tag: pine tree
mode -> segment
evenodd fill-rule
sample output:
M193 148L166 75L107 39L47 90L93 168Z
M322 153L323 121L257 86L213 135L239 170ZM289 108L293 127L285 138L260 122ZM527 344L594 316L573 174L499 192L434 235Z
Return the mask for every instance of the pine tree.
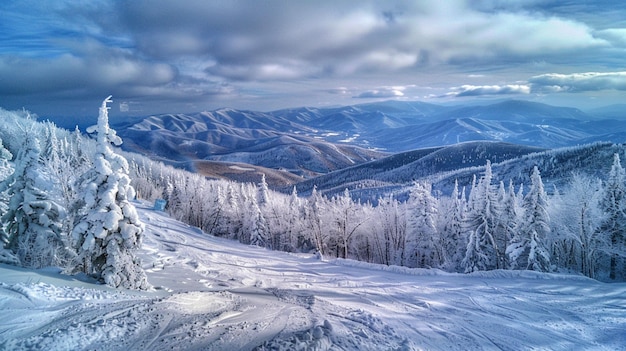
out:
M496 231L500 209L497 199L497 195L492 184L492 180L493 176L490 161L487 161L485 172L483 176L476 185L472 187L465 223L468 233L468 243L464 258L460 264L465 272L471 272L481 270L489 270L498 268L497 264L499 248L494 236Z
M500 186L498 194L498 202L500 205L500 213L498 219L496 231L494 235L498 250L497 255L497 268L502 269L510 269L510 264L506 253L506 249L509 245L513 237L515 232L518 228L519 212L520 212L512 180L509 183L508 190L505 190L504 183L500 181Z
M7 189L9 183L6 181L13 172L13 168L9 163L13 156L3 145L0 138L0 189ZM3 228L0 228L0 262L12 264L17 264L19 263L17 259L11 251L6 249L5 246L9 241L9 237ZM0 194L0 218L7 212L8 208L9 197L6 191L2 191Z
M437 210L438 205L436 200L431 194L431 188L430 184L422 184L416 181L410 191L410 198L408 202L407 227L407 238L408 242L406 246L410 253L411 258L408 263L409 266L427 268L438 267L443 263L441 250L442 246L436 226Z
M3 185L10 199L7 210L2 217L5 246L14 253L20 265L27 267L63 266L68 255L65 239L62 235L62 220L65 215L65 209L49 196L52 192L50 179L43 169L41 154L41 147L33 129L25 132L25 138L16 159L16 166L15 171Z
M10 151L5 148L0 138L0 182L1 182L8 178L13 172L13 168L9 162L10 162L13 157L13 155Z
M463 229L465 205L465 198L459 193L458 182L456 179L453 191L449 199L440 203L448 203L444 212L439 211L443 216L440 222L443 222L443 227L441 235L442 243L442 249L444 257L444 267L449 270L454 271L460 269L460 263L464 257L467 246L467 242L464 241Z
M507 251L511 264L512 268L519 268L546 272L552 270L551 265L549 251L546 245L550 231L550 219L547 211L548 207L547 195L545 192L542 180L537 166L535 166L531 178L531 185L528 194L524 197L523 206L523 215L517 235L513 239L511 244L507 247Z
M81 211L81 216L72 233L74 245L78 253L78 266L86 273L111 286L135 289L146 289L148 285L145 274L135 254L141 243L144 226L139 219L134 206L130 202L135 196L128 174L128 163L123 157L113 152L110 144L121 145L121 140L108 125L108 104L111 100L109 95L100 108L97 126L89 128L88 132L97 131L97 146L94 158L94 168L88 171L82 178L83 199L84 205Z
M621 165L619 155L614 153L613 163L606 182L604 196L601 202L601 207L606 214L606 219L602 224L601 229L608 238L607 246L604 250L610 255L609 269L609 280L622 280L626 279L626 194L626 172Z
M246 232L250 239L249 244L261 247L266 247L268 242L268 233L266 221L257 202L256 198L252 197L249 202L246 220L244 222Z

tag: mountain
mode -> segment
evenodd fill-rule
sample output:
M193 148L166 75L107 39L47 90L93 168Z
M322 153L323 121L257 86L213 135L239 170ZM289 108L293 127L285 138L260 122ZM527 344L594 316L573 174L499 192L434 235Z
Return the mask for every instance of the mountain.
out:
M588 114L593 116L599 119L613 119L624 120L626 117L626 104L616 104L607 106L595 108L587 111Z
M546 190L551 193L566 187L573 173L581 173L604 179L611 167L614 153L623 156L626 152L626 145L607 142L548 150L498 142L468 142L451 146L418 150L397 154L374 161L334 172L300 182L295 185L300 194L309 194L314 186L324 194L334 195L348 188L353 197L365 201L376 202L380 196L393 193L399 200L405 200L414 181L428 182L433 185L433 193L449 195L456 180L460 187L470 187L474 176L479 177L483 174L487 160L492 161L492 170L495 182L502 181L507 185L511 180L516 187L522 184L528 185L530 181L529 177L535 165L539 168Z
M358 137L353 139L354 144L376 148L390 152L397 152L420 148L455 144L461 142L482 140L487 141L500 141L524 145L551 148L577 145L582 143L606 140L604 134L626 131L626 124L613 120L600 120L577 109L565 107L558 107L532 102L511 100L485 106L467 106L452 108L431 110L429 114L421 115L410 123L403 125L390 125L385 129L379 124L374 128L367 130L360 128Z
M552 106L534 102L509 100L487 105L443 106L420 102L389 101L328 108L304 107L265 112L222 109L193 114L167 114L152 116L114 126L125 141L124 148L146 154L154 159L196 170L198 162L215 161L249 165L290 173L296 177L287 177L295 181L302 178L310 178L377 159L395 153L427 148L448 146L471 141L494 141L543 148L557 148L603 141L626 142L626 123L617 119L603 119L574 108ZM283 179L274 185L279 186L285 184ZM604 111L618 111L617 106Z
M351 145L336 145L314 136L315 131L309 127L278 117L260 112L241 111L229 109L223 109L190 115L182 114L168 114L148 117L136 123L128 125L116 125L119 134L125 141L123 146L126 150L139 152L170 164L183 164L196 171L195 164L202 161L219 161L235 163L245 163L277 170L285 169L296 175L310 177L375 159L386 155L382 153Z
M461 169L484 166L488 159L495 163L516 158L533 153L544 151L545 149L498 142L480 142L476 141L457 144L451 146L428 148L399 153L377 160L333 172L314 178L302 181L296 184L297 189L299 194L309 194L314 186L325 194L336 194L347 188L361 195L370 193L374 196L411 183L415 180L423 179L438 174L443 174ZM359 196L363 199L376 200L376 198ZM374 188L373 192L366 191Z

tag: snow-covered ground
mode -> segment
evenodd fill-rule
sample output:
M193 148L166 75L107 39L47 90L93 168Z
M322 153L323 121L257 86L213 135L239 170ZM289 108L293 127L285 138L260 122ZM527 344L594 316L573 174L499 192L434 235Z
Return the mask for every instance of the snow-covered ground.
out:
M122 291L60 275L53 269L34 271L0 265L0 350L389 350L626 350L626 284L605 284L582 277L528 272L498 271L470 275L450 274L439 271L377 266L344 260L322 261L310 255L274 252L208 236L165 215L140 206L139 213L147 228L141 253L150 283L156 288L151 292Z

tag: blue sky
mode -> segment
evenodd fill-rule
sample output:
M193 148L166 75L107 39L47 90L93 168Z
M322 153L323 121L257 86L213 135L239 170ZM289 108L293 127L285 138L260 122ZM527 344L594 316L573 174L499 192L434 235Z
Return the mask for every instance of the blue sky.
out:
M223 1L188 0L120 1L4 0L0 7L0 107L7 109L28 109L42 116L94 116L101 100L113 94L112 115L142 115L170 112L189 112L228 107L266 111L289 107L345 105L389 99L418 100L441 104L507 98L524 99L558 105L588 108L624 102L626 91L626 3L619 1L460 0L430 1Z

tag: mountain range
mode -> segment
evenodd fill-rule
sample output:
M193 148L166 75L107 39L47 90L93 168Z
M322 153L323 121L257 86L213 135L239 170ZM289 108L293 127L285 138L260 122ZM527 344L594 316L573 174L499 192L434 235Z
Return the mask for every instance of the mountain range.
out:
M347 173L361 172L368 174L383 169L382 173L368 178L387 183L390 178L404 181L437 171L476 166L488 159L497 162L542 150L593 143L599 141L621 142L626 140L626 123L620 117L626 117L621 104L585 112L574 108L553 106L529 101L507 100L487 105L445 106L415 101L389 101L328 108L303 107L266 112L237 110L226 108L192 114L166 114L150 116L129 122L118 123L113 126L124 140L124 148L176 166L186 168L209 176L248 181L258 181L262 173L267 175L268 183L275 188L288 188L297 183L306 192L313 183L328 189L345 186L329 179L364 182ZM476 140L489 143L470 144ZM423 160L419 155L429 156Z

